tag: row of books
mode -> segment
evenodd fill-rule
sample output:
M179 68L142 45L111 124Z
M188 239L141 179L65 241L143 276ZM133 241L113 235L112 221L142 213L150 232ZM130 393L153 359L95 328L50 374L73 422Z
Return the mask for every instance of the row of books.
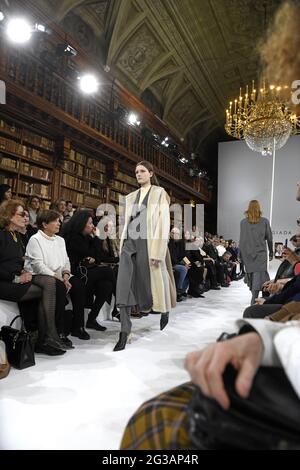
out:
M69 156L70 160L77 162L83 165L86 165L86 161L87 159L86 155L83 154L79 152L74 150L75 149L71 149L70 152Z
M0 150L10 152L18 155L18 156L30 158L44 164L50 165L52 164L52 160L50 155L45 154L38 150L18 143L12 140L4 138L5 137L0 136Z
M128 184L120 182L121 181L113 180L112 184L112 188L123 193L125 193L127 194L133 191L133 188L129 186L128 185Z
M118 172L117 175L117 179L122 180L120 181L126 182L131 185L135 187L137 187L137 183L136 178L130 176L124 173L120 172Z
M61 183L62 185L67 187L68 188L79 191L84 191L85 186L85 182L84 181L65 173L62 173L61 178Z
M96 196L104 199L106 196L106 191L104 188L96 187L98 186L91 184L93 183L86 182L86 188L85 188L87 193L93 196Z
M54 151L55 147L55 143L54 141L43 136L38 135L31 132L27 130L16 127L1 119L0 122L0 130L4 132L14 136L19 139L24 140L32 144L51 151Z
M2 168L4 167L8 169L15 170L17 171L19 167L19 160L14 159L4 156L1 152L0 157L0 164Z
M29 163L21 162L20 167L20 172L23 174L29 175L33 177L37 178L50 182L52 181L52 171L47 169L42 168L33 166Z
M9 177L8 177L4 174L0 174L0 184L6 184L12 187L13 188L15 188L16 183L16 179Z
M93 180L103 185L106 181L106 178L104 174L99 172L100 171L90 169L86 169L86 173L85 175L87 179Z
M8 170L12 170L16 171L20 170L20 173L31 176L36 178L43 179L46 181L51 181L52 177L52 171L42 168L33 166L29 163L25 162L19 162L19 160L3 156L3 154L0 154L0 166Z
M99 171L100 172L104 173L106 172L106 168L105 164L104 164L98 160L90 158L88 158L87 165L88 168Z
M62 168L67 171L73 173L74 173L78 176L81 176L81 178L84 174L84 167L81 165L75 162L64 159L61 164Z
M32 195L34 194L39 196L43 198L51 199L51 186L42 184L29 182L22 180L19 181L18 192L20 193L28 195Z
M78 204L84 204L84 195L83 193L79 193L73 190L66 188L62 187L64 188L61 188L61 198L63 198L66 200L71 200L75 205Z

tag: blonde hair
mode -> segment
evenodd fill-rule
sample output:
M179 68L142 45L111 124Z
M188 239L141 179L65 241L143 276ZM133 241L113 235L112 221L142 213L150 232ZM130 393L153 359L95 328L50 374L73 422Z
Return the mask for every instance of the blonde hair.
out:
M273 23L269 31L268 37L260 49L263 66L263 74L269 84L286 85L291 88L293 80L300 80L300 4L290 0L286 0L280 7L275 15Z
M245 215L249 222L249 223L254 224L256 224L260 219L262 215L262 213L259 202L256 200L251 200L249 203L248 208L245 212Z

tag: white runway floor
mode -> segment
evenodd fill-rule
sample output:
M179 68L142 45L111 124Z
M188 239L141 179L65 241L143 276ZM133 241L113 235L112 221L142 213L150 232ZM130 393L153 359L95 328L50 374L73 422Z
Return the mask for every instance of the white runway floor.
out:
M140 319L133 320L133 341L124 351L118 352L111 351L118 337L119 322L104 322L108 329L105 333L91 331L92 340L86 342L73 338L76 348L57 358L37 355L37 366L20 371L12 369L8 378L0 381L0 449L117 449L126 423L132 414L142 402L163 391L187 381L189 377L183 368L183 364L186 354L214 340L224 331L233 331L234 320L240 316L250 300L250 293L242 280L232 283L231 287L206 293L206 299L189 299L180 303L172 313L169 325L162 333L159 329L159 316L153 315Z

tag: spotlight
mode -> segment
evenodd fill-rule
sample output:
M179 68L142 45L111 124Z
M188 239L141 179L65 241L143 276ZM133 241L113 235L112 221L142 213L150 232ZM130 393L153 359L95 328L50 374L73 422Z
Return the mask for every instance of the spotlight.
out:
M165 137L163 141L162 140L161 145L165 147L169 147L168 141L169 139L169 137Z
M35 27L36 30L44 33L46 32L46 27L44 25L40 24L36 24Z
M94 75L88 74L85 75L79 78L79 86L82 92L86 93L87 94L91 94L97 92L99 85L97 78Z
M179 158L179 161L183 164L187 164L188 163L188 159L186 157L182 156Z
M70 44L58 44L56 48L56 54L60 56L62 55L71 56L75 57L77 54L77 50L73 48Z
M23 43L27 42L30 40L33 31L31 26L26 19L22 18L14 18L7 23L6 29L6 33L8 37L12 42L20 44Z
M137 115L133 112L129 114L127 119L129 124L133 126L136 125L140 125L140 120L139 122Z
M0 12L0 22L4 20L5 16L3 12L1 10Z

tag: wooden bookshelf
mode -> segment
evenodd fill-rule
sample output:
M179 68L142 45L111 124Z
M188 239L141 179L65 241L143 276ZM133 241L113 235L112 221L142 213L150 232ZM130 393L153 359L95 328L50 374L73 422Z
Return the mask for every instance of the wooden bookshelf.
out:
M9 184L12 188L13 194L17 197L25 198L34 194L47 201L52 200L52 190L53 168L55 142L47 137L21 128L8 120L0 119L0 182Z

